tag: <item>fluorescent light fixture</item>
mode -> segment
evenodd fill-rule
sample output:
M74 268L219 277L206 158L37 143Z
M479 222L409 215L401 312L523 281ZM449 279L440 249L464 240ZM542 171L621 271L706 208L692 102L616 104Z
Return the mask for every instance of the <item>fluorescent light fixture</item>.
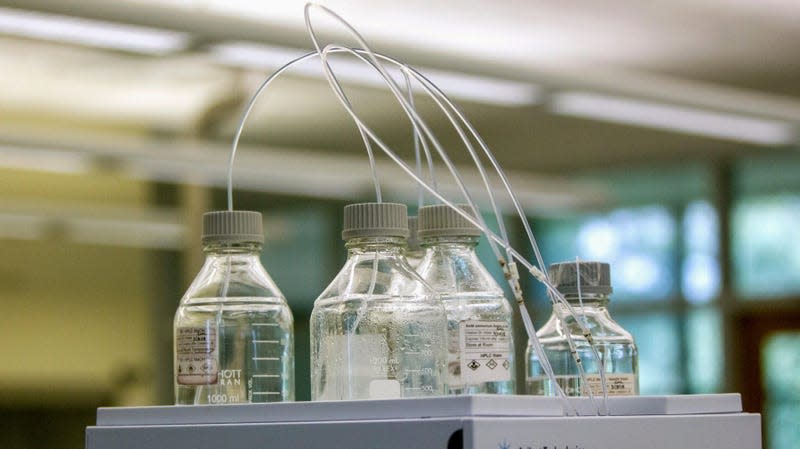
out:
M666 104L587 92L564 92L553 95L551 102L551 110L557 114L588 118L624 124L635 125L679 132L683 133L765 145L787 145L793 143L798 137L796 128L787 122Z
M0 238L5 239L34 240L43 238L46 233L45 227L46 223L40 216L33 215L6 213L0 212Z
M184 49L189 45L190 34L174 31L94 20L61 15L6 8L0 8L0 34L11 34L30 38L62 42L81 45L149 54L163 54Z
M447 95L456 98L487 104L506 106L526 106L538 103L541 97L540 88L530 83L433 69L416 68ZM260 70L275 70L309 51L290 48L264 45L247 42L231 42L212 46L209 50L213 57L222 64ZM370 87L386 88L386 84L372 67L347 55L339 55L329 59L339 81ZM319 60L314 58L291 69L290 73L324 80L324 73ZM389 73L401 86L403 78L400 70L387 66ZM422 91L417 85L415 91Z
M180 223L174 223L127 219L88 218L69 217L64 219L67 237L77 243L159 249L179 249L183 247L184 228Z
M84 153L41 148L28 148L0 146L0 167L11 169L32 170L59 173L74 174L88 173L92 167L92 161L90 156Z

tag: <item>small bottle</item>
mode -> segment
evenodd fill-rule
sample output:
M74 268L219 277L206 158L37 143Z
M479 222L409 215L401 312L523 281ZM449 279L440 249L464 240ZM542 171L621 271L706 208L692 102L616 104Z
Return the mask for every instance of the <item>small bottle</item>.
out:
M407 247L405 253L406 260L412 268L417 269L418 266L425 254L424 248L422 248L418 235L418 216L408 216L409 237L407 239Z
M607 308L612 287L610 281L610 264L598 262L565 262L550 265L550 277L554 285L567 301L586 328L591 332L595 347L604 364L607 394L612 395L638 395L638 354L632 335L613 320ZM566 333L570 333L585 372L592 395L599 395L603 393L598 362L580 328L566 306L557 303L548 321L536 334L561 387L568 396L588 396L589 390L581 380L578 368L569 348ZM554 396L558 392L547 377L531 344L529 343L526 356L526 389L528 394ZM578 272L580 276L580 292L578 288Z
M348 250L348 258L340 272L315 302L311 317L311 400L383 399L443 395L445 390L445 346L446 318L443 304L436 294L407 263L404 254L408 233L406 205L392 203L361 203L346 206L344 212L344 228L342 235Z
M204 214L202 243L206 258L203 267L181 300L174 319L174 371L176 404L183 405L290 401L294 398L293 317L285 299L261 264L260 255L264 238L261 213L246 211L219 211Z
M448 358L447 381L449 394L515 394L514 349L512 330L513 311L502 290L477 256L476 249L481 231L447 205L423 206L419 212L419 235L426 253L417 270L425 281L440 294L445 305L448 323ZM474 216L472 208L467 205L458 205L462 210Z

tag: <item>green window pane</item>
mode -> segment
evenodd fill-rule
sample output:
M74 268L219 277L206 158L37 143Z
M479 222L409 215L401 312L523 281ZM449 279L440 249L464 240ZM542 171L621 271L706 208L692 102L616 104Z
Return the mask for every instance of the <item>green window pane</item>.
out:
M687 385L691 393L714 393L720 391L723 372L724 360L722 336L722 321L719 313L713 309L700 309L688 312L685 330L686 334Z
M764 413L769 448L780 448L795 447L800 439L800 378L797 374L800 370L800 331L776 333L767 339L762 349L762 377L766 394Z
M639 367L640 393L645 395L681 393L683 385L681 377L679 324L677 319L674 315L662 313L644 315L628 315L616 316L617 321L627 330L633 334L639 355Z
M265 230L265 241L262 259L265 267L287 299L292 310L306 309L311 310L313 302L330 281L338 266L332 266L337 247L342 245L341 240L332 240L330 229L337 225L329 214L312 207L265 211L263 215ZM305 267L301 272L296 267Z
M748 197L738 202L733 211L732 241L734 277L734 285L738 292L747 299L757 299L788 295L800 292L800 228L800 196L787 194L777 195Z
M681 288L685 299L692 303L707 303L718 295L721 284L720 266L718 256L719 225L716 210L708 201L695 201L686 206L683 223L684 243L684 256L681 269Z
M765 343L763 349L763 360L762 371L767 394L771 398L783 400L800 402L800 362L800 332L783 332L772 335Z

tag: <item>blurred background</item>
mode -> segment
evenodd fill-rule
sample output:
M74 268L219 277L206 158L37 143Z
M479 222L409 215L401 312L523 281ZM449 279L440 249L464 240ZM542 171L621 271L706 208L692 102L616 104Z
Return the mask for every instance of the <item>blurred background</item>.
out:
M324 2L346 17L376 49L418 67L458 103L505 167L530 219L547 263L583 257L612 263L612 312L639 343L642 394L742 392L745 410L762 413L767 448L795 447L800 437L800 112L800 4L792 0L627 0L552 2L334 0ZM224 0L0 1L0 306L0 446L25 448L82 447L84 427L93 424L96 407L172 403L172 318L178 301L201 264L200 217L207 210L224 208L226 164L233 132L246 101L267 74L313 47L304 29L302 1L257 2ZM341 266L345 253L339 236L343 204L374 199L366 155L356 129L330 91L316 59L282 76L263 96L245 130L236 167L235 207L263 211L266 233L263 262L290 302L296 322L298 400L308 400L308 319L313 302ZM374 75L351 59L333 61L355 108L386 142L410 162L413 154L410 125ZM471 177L470 159L433 105L420 97L418 107L463 172ZM378 158L385 199L416 205L416 187L381 154ZM539 325L550 311L541 289L526 278L526 292ZM317 15L322 41L354 44L333 22ZM519 223L508 216L516 247L532 257ZM526 339L518 326L519 368Z

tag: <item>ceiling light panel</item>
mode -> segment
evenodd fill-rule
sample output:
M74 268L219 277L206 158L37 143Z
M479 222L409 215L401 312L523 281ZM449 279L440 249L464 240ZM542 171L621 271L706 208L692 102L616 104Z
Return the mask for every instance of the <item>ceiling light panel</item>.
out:
M586 92L564 92L553 95L550 105L553 113L637 126L641 126L695 135L765 145L779 146L791 144L798 138L797 131L793 125L786 122L736 114L732 114L708 110Z
M61 15L5 8L0 8L0 33L36 39L54 41L80 45L148 54L164 54L186 49L191 37L186 33L139 26L93 20Z
M420 72L449 96L475 102L505 106L523 106L537 104L541 97L539 88L534 84L523 82L427 68L417 68ZM276 70L292 60L306 54L309 50L265 45L248 42L231 42L212 46L209 51L216 60L223 64L261 70ZM341 81L369 87L386 88L386 83L371 66L351 56L335 54L329 59L337 77ZM318 59L312 58L291 68L289 73L320 79L324 79L324 72ZM403 78L399 69L387 65L387 71L401 86ZM415 91L422 92L421 86L415 83Z

